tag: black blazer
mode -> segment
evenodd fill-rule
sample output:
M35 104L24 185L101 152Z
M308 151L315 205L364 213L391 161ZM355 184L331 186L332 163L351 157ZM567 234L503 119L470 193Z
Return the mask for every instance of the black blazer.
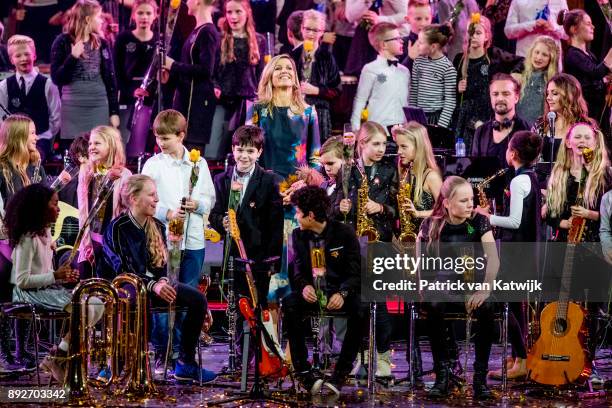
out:
M281 256L283 242L283 223L284 223L282 202L275 176L258 165L256 165L254 172L249 181L243 198L237 212L237 220L241 235L248 257L256 263L252 266L254 271L263 271L268 272L269 267L260 263L265 259L274 256ZM228 209L229 196L234 166L229 166L226 171L216 176L214 182L216 198L214 206L209 215L209 221L212 227L221 234L225 233L222 223ZM231 254L239 257L237 246L232 242Z
M347 290L351 296L360 294L361 276L361 259L359 242L352 227L335 220L329 220L319 238L323 240L325 249L326 275L326 287L328 297L337 292ZM314 232L295 228L292 234L292 240L295 259L294 268L290 268L290 283L293 291L300 294L305 286L313 284L309 242L317 236Z
M74 71L78 60L72 56L71 52L72 38L67 34L63 33L58 36L53 43L52 47L51 62L51 77L54 83L61 89L62 86L70 84L73 80ZM109 115L119 115L119 108L117 84L113 61L113 54L110 44L105 40L100 37L101 63L100 72L106 89L109 108Z

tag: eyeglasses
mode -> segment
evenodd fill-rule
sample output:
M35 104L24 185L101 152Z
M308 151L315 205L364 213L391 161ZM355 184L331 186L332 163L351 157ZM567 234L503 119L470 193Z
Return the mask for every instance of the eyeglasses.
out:
M400 40L401 41L403 40L402 37L396 37L392 38L383 40L383 42L388 42Z
M316 34L317 33L323 32L325 30L321 30L317 28L315 29L316 28L303 27L303 30L307 32Z

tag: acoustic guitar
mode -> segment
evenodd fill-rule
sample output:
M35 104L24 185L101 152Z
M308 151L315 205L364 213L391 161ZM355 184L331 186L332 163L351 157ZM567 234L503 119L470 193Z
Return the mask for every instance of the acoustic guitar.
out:
M540 336L528 354L527 362L528 378L538 383L555 386L585 381L590 375L592 367L585 344L587 335L586 320L586 311L579 305L569 301L570 286L575 256L576 246L583 240L586 220L580 217L571 217L561 282L561 291L558 301L548 304L542 311L540 321L541 332ZM579 186L576 205L583 205L582 197L584 189L585 170L583 170L583 176ZM582 153L587 164L593 158L591 149L584 149Z
M79 230L79 210L66 203L61 201L58 204L60 211L57 221L51 227L52 240L56 243L56 251L61 251L65 249L72 249L77 237Z

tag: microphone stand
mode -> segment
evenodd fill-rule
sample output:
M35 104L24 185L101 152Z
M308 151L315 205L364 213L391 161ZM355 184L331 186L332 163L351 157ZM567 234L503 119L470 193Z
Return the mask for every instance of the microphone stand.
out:
M160 13L158 21L157 53L156 58L158 59L157 82L157 107L158 111L162 111L162 83L163 67L166 55L166 48L165 44L167 11L169 6L169 1L160 0Z

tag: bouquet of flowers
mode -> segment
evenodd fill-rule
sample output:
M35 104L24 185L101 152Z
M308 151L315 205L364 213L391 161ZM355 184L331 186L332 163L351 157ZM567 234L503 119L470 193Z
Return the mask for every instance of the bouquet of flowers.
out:
M301 188L308 185L320 186L324 181L324 179L320 172L315 169L302 164L294 174L289 175L284 181L280 183L279 188L280 193L283 198L283 204L288 205L290 201L291 194Z

